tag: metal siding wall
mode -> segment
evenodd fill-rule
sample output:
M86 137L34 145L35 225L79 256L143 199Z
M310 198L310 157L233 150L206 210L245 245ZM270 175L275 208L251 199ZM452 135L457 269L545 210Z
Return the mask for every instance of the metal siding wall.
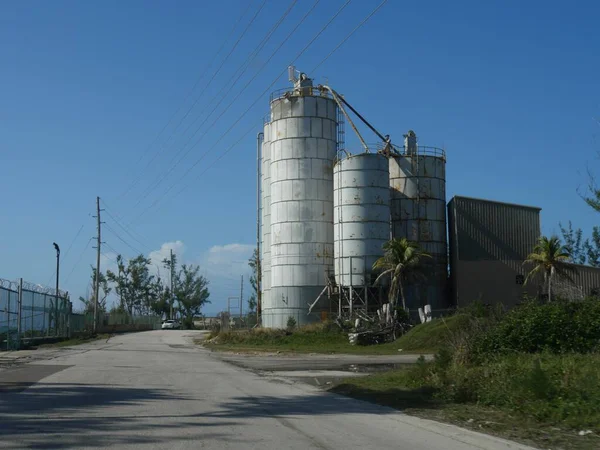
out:
M539 209L530 207L456 196L448 204L448 221L449 225L451 277L453 302L458 306L464 306L479 299L489 304L501 303L509 307L518 303L524 293L534 296L538 288L533 284L527 287L517 284L516 280L517 276L525 276L527 272L523 265L525 258L533 249L540 235Z
M524 206L507 204L463 197L454 197L453 202L457 243L461 260L524 260L533 249L540 235L539 209Z
M456 224L455 212L454 205L455 203L454 198L448 203L448 230L449 248L450 284L450 293L451 297L450 302L452 306L457 305L459 286L460 281L457 275L459 256L457 241Z
M537 283L529 283L525 286L516 283L517 276L525 276L527 271L523 266L521 261L505 261L495 260L469 261L459 260L453 271L453 280L457 278L459 288L457 292L457 306L464 307L475 301L480 301L485 304L501 304L508 308L517 305L522 299L524 294L534 297L537 293Z
M307 314L308 304L314 301L326 284L326 273L333 273L333 162L336 151L337 127L336 117L337 107L332 99L311 96L274 99L271 104L271 159L270 163L271 209L270 223L271 231L271 275L269 308L263 308L263 326L274 328L286 327L288 316L299 317L299 326L312 320ZM326 300L322 299L318 306L322 309L329 308Z
M334 167L334 262L336 282L343 286L363 286L370 283L370 275L374 263L383 253L383 244L390 239L390 211L389 166L386 156L375 153L365 153L341 159Z
M588 296L595 295L600 296L600 267L595 267L579 265L574 265L578 272L573 276L574 284L580 287L584 296Z
M414 309L420 307L422 303L430 303L433 309L441 309L447 306L447 256L445 180L445 158L438 156L422 155L408 156L402 155L389 158L391 202L392 238L403 238L417 242L423 250L431 255L432 259L429 265L427 281L420 286L407 289L407 307Z

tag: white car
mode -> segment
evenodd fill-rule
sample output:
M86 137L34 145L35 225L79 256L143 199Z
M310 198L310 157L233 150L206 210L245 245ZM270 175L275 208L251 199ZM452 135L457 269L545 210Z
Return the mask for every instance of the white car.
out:
M163 322L161 327L163 330L166 329L179 329L180 327L179 323L177 321L173 320L167 320Z

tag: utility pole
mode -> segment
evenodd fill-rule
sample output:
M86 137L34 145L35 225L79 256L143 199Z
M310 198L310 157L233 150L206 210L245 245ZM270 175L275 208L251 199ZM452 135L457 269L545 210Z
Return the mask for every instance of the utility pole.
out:
M58 336L59 329L58 328L59 324L58 320L59 290L59 279L60 257L60 247L54 241L53 245L56 251L56 277L55 300L55 328L56 336Z
M173 253L172 249L170 249L170 292L171 296L170 301L170 319L173 320L173 315L174 293L173 288L174 274Z
M97 247L96 245L97 252L96 271L94 291L94 310L93 327L93 331L95 334L97 329L98 309L98 302L100 286L100 273L101 245L101 220L100 211L101 213L100 204L100 197L97 197L96 205L97 213L96 217L97 219Z
M242 312L243 308L243 275L241 276L240 295L240 320L241 320L243 316Z

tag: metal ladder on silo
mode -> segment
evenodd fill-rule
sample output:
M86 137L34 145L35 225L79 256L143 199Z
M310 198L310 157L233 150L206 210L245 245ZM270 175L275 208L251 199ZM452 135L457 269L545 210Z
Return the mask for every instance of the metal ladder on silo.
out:
M336 148L338 157L341 151L345 150L345 117L343 111L338 106L337 111L337 123L338 127L337 134L337 141Z

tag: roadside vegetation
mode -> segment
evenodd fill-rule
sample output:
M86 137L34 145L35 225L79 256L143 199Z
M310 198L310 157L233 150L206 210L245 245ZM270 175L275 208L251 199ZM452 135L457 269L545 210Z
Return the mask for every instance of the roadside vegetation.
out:
M559 301L542 304L531 300L507 313L474 306L462 317L462 327L453 330L430 363L422 359L414 367L358 378L351 378L334 387L332 391L357 398L376 402L425 417L449 421L507 437L532 442L544 448L600 449L600 303L596 297L577 303Z
M465 427L498 435L542 448L588 450L600 448L600 302L597 297L574 301L564 300L555 288L561 280L570 281L578 269L570 263L582 261L576 236L570 241L563 231L565 246L558 237L542 237L524 263L528 273L526 283L540 283L540 298L524 299L521 305L509 311L475 303L451 316L416 325L394 342L375 345L350 345L347 335L349 329L334 323L297 328L292 324L285 330L258 330L214 333L205 345L217 350L288 352L394 354L400 352L435 355L432 361L422 357L412 366L362 377L352 377L331 388L333 392L385 405L427 418L455 423ZM380 271L391 278L390 305L386 322L402 320L405 285L418 280L423 256L414 245L398 241L386 247L386 256L378 264Z
M201 311L204 306L210 303L209 282L200 272L199 266L182 264L178 265L176 254L160 262L163 268L169 275L167 280L161 278L160 267L155 262L141 254L134 258L126 260L119 254L116 258L116 270L107 270L105 274L101 272L98 279L99 287L97 307L99 317L112 316L125 318L124 323L131 323L134 317L141 317L153 315L169 319L179 318L184 328L194 328L194 318L201 316ZM83 315L93 316L96 302L94 291L79 299L84 305ZM119 302L108 312L106 301L111 293L115 295ZM92 287L96 284L96 270L92 267L91 280ZM153 263L156 269L156 275L153 274Z
M74 346L87 343L93 342L99 340L107 340L114 335L108 334L101 333L103 334L83 334L80 336L69 339L62 340L58 340L55 342L46 343L34 346L24 347L29 349L40 348L56 348Z
M394 342L369 346L353 345L349 343L347 331L332 322L327 322L296 328L290 328L286 330L258 329L239 331L232 331L220 333L213 331L203 345L215 350L245 352L280 352L362 354L399 354L400 352L424 354L435 353L440 349L440 344L446 341L452 333L462 327L467 319L464 315L457 314L444 319L435 319L430 322L418 325Z

